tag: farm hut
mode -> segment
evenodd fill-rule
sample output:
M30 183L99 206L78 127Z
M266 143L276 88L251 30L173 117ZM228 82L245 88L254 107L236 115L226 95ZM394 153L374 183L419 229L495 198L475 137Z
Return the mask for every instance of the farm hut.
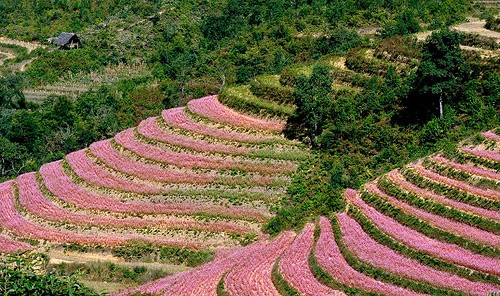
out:
M78 48L81 46L81 42L78 36L74 33L72 33L62 32L58 37L53 39L52 43L60 47L60 49L69 49Z

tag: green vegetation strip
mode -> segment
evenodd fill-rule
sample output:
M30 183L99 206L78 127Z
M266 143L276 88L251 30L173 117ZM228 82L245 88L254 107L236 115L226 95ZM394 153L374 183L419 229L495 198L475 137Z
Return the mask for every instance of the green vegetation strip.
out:
M261 160L272 159L280 161L300 161L308 158L310 154L292 151L288 152L285 151L281 152L277 152L268 150L266 151L260 151L252 152L248 154L236 153L234 155L248 161L257 160ZM134 129L134 136L138 141L152 145L153 145L162 149L166 148L174 152L180 153L184 153L188 151L194 154L209 156L227 157L231 156L225 153L219 152L205 152L201 150L197 150L187 147L180 145L173 144L168 142L158 141L154 139L149 138L139 133L137 129Z
M500 201L492 200L476 196L465 192L458 189L452 188L434 181L427 179L410 169L402 170L402 175L409 181L421 188L430 190L435 193L441 195L446 196L455 200L479 207L499 211L500 209Z
M458 210L454 208L445 206L422 197L417 194L412 193L408 193L384 177L378 182L378 187L386 193L413 206L417 207L430 213L438 215L463 223L488 231L492 232L496 234L500 234L500 223Z
M281 260L277 260L275 264L273 265L272 274L272 281L276 289L279 291L280 295L289 296L300 296L300 294L292 287L286 282L279 271L279 261Z
M473 241L442 230L433 226L428 223L408 214L402 210L385 201L386 200L369 192L365 191L360 195L367 203L385 215L394 219L400 223L424 234L432 238L457 245L476 253L495 258L500 258L500 250L489 246L480 245Z
M270 137L268 140L264 140L263 143L268 143L266 142L275 143L286 144L291 143L300 146L304 146L304 144L298 141L291 141L280 136L280 133L278 132L259 130L259 131L251 129L233 125L232 124L213 121L205 117L199 115L189 110L189 104L184 110L185 115L189 118L195 122L210 126L215 126L222 129L225 127L235 132L251 135L259 135L263 136Z
M476 271L449 263L431 256L425 253L415 250L395 240L375 226L356 206L351 205L347 213L360 224L364 231L373 239L379 243L401 254L402 255L438 270L456 274L461 277L466 278L472 281L480 281L500 285L500 278L495 276Z
M276 152L276 147L271 146L271 143L267 143L263 145L246 145L239 142L232 142L225 140L218 140L214 141L214 138L210 136L204 136L202 141L205 141L209 143L213 143L222 142L226 145L232 145L240 147L242 146L250 149L249 153L233 153L236 155L247 157L251 159L271 159L291 161L300 161L308 158L311 155L304 149L300 149L296 146L292 146L288 150L286 146ZM194 140L196 138L193 134L182 130L168 126L161 118L157 118L158 125L169 133L182 135L190 138ZM141 138L149 139L147 140L152 143L156 142L160 142L170 146L175 146L180 151L185 150L192 151L197 153L204 152L203 150L197 150L181 145L173 144L165 141L152 139L139 133ZM212 152L222 155L227 155L224 153Z
M427 293L434 295L464 295L461 293L446 289L440 289L428 284L413 281L387 272L379 268L370 265L359 260L345 245L342 239L341 231L336 219L332 217L331 222L334 235L337 244L343 256L351 267L359 272L364 274L369 277L398 286L418 292Z
M483 158L460 151L444 151L444 155L449 159L457 160L461 163L473 162L475 164L480 165L485 167L496 171L500 171L500 163Z
M290 106L278 104L274 102L265 100L257 97L251 93L249 85L242 85L240 86L233 86L224 88L219 95L220 102L234 109L259 116L270 117L275 117L286 118L294 113L295 108ZM256 110L260 110L260 112L256 114Z
M65 295L82 296L99 295L98 293L80 283L75 276L59 276L55 272L47 271L45 267L48 261L45 255L33 253L27 255L22 255L18 254L12 255L2 258L2 264L0 264L0 293L3 295Z
M293 93L293 88L282 86L280 83L280 75L262 75L255 78L250 84L250 91L257 97L261 98L265 100L274 102L278 104L293 104L294 100Z
M178 265L183 264L192 267L198 266L211 261L214 257L214 252L209 250L194 251L181 248L154 245L147 243L133 242L111 249L114 256L125 259L127 261L143 260L148 259L157 262L165 262Z
M224 284L224 280L227 273L224 273L219 282L217 286L217 296L230 296L228 292L225 289Z
M485 188L489 188L495 190L500 191L500 182L496 181L486 178L468 173L467 172L452 168L442 164L429 158L425 158L423 162L424 167L441 175L445 176L449 178L454 179L468 183L476 187Z
M317 280L324 285L336 290L344 291L346 294L350 295L369 296L373 296L373 293L366 292L366 291L355 288L342 284L337 281L320 266L312 251L311 251L308 261L311 271Z

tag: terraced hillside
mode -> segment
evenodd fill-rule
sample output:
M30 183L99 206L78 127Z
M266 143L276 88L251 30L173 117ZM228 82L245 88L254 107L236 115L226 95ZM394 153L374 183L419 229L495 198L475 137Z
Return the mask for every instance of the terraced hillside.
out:
M495 131L487 131L479 138L464 143L455 151L435 154L387 174L366 185L360 190L346 189L345 194L347 205L345 211L321 218L315 223L308 223L299 234L287 230L273 239L264 239L234 251L220 254L211 263L117 294L128 295L136 292L174 295L370 295L374 293L388 295L489 295L500 291L500 176L498 172L500 161L500 136Z
M186 107L165 110L160 116L146 119L136 127L121 132L113 138L94 143L85 149L68 154L64 159L43 165L38 172L32 172L0 184L0 251L5 252L32 250L47 252L69 246L89 246L105 252L124 245L143 243L193 252L211 252L248 243L261 236L261 225L265 219L273 215L275 204L284 194L291 175L296 169L300 161L308 157L308 152L300 143L287 140L280 135L285 123L278 119L250 116L221 105L216 95L191 101Z

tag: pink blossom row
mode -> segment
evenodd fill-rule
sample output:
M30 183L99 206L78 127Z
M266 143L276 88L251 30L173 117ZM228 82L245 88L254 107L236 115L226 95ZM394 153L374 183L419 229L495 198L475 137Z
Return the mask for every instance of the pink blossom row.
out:
M81 225L90 225L94 226L140 228L153 227L183 229L191 229L203 231L237 233L249 233L251 230L247 227L241 226L237 224L229 222L213 222L195 221L187 219L178 218L158 219L135 218L137 217L119 219L112 216L108 216L85 214L80 214L60 208L49 201L45 197L38 186L35 173L28 173L18 177L16 181L19 191L19 201L28 211L44 219L57 222L63 222Z
M201 123L196 122L186 116L184 112L185 107L180 107L166 110L165 109L162 113L163 120L169 125L175 127L200 134L214 137L232 141L244 142L253 143L258 143L268 141L276 138L270 136L258 136L244 133L240 133L235 131L226 131L226 130L208 126Z
M86 150L80 150L66 155L66 161L77 176L89 183L107 188L147 194L157 194L162 192L161 188L155 187L146 183L142 183L121 179L111 174L93 162L88 156Z
M209 184L218 181L227 184L237 184L257 186L269 186L281 178L268 175L262 175L258 174L250 177L228 176L217 176L212 174L206 173L185 172L167 171L159 166L147 164L142 162L133 160L120 154L112 145L110 140L104 140L91 144L90 149L91 153L98 158L108 166L117 171L136 176L145 180L152 180L162 182L179 183Z
M219 102L217 96L215 95L189 101L188 106L189 110L201 116L217 122L226 123L237 126L253 129L257 129L273 131L281 131L285 128L285 123L281 121L266 120L259 118L257 118L242 114L223 105Z
M34 239L47 240L62 243L95 244L110 246L115 246L124 244L128 242L138 240L151 242L156 244L160 244L195 249L200 249L200 244L173 239L168 239L134 235L109 235L96 233L92 234L82 234L58 230L54 228L44 227L27 220L17 212L14 201L13 186L13 181L0 183L0 225L14 234L18 236Z
M366 204L364 201L359 198L357 192L352 189L347 189L344 194L348 201L360 208L364 215L372 221L380 230L409 247L431 255L442 260L483 272L496 275L500 275L500 260L484 256L477 254L453 244L442 242L428 237L419 232L400 224L393 219L382 214Z
M500 221L500 212L477 207L451 199L447 197L440 195L426 189L421 188L413 184L408 181L396 170L386 173L387 178L396 185L403 189L407 191L432 200L447 206L489 219Z
M260 164L257 162L241 162L219 158L170 151L164 150L150 144L140 142L135 138L133 129L129 129L116 135L115 139L118 144L145 158L154 160L160 162L172 164L180 167L195 168L222 169L239 169L266 174L271 174L288 173L292 172L296 169L296 165L280 163L279 165L265 164Z
M474 149L467 147L462 147L461 150L466 153L470 154L483 158L498 162L500 161L500 153L490 150L482 150Z
M315 250L315 255L320 266L337 281L343 284L367 291L385 295L391 295L395 296L406 295L421 295L421 294L383 282L376 280L357 271L350 266L343 256L335 240L330 222L327 218L321 217L319 222L321 231Z
M281 234L258 252L252 254L246 257L246 260L240 265L234 267L231 271L226 274L224 281L224 286L227 293L233 296L258 295L280 295L273 284L272 277L272 269L275 262L282 253L291 243L295 237L295 233L287 231Z
M114 294L114 296L118 296L133 295L138 293L149 294L159 294L175 296L192 295L198 295L217 296L217 286L223 275L232 268L245 262L246 258L252 254L260 252L267 243L265 240L260 240L250 245L237 249L225 255L219 255L213 261L196 268L170 276L165 278Z
M435 156L433 156L432 159L440 163L453 168L472 174L492 179L499 180L500 180L500 173L497 172L484 169L471 165L463 164L452 161L443 157L439 155Z
M90 152L94 155L108 166L117 171L136 176L143 179L157 181L161 182L180 183L208 184L214 182L214 176L206 174L202 174L182 172L168 171L160 167L133 160L120 154L113 146L110 140L104 140L90 144Z
M405 212L421 220L426 222L435 227L443 230L478 242L487 245L497 248L500 247L500 236L494 234L469 225L451 220L444 217L427 212L403 202L391 196L380 190L374 182L371 182L366 185L367 190L377 196L386 200L391 204Z
M0 235L0 253L11 253L22 252L27 251L32 249L32 247L28 244L22 242L16 241L9 237L4 235Z
M120 201L112 197L89 192L76 185L70 177L66 175L60 161L43 165L39 170L46 188L59 198L71 204L84 208L121 213L182 214L213 213L228 217L254 219L258 221L262 221L269 217L269 213L252 208L236 206L227 207L223 206L198 203L163 203L141 202L137 201L131 202L126 202Z
M279 263L279 270L285 281L287 281L296 291L305 296L326 296L345 295L343 292L334 290L322 284L315 278L310 269L308 259L314 243L314 231L315 227L313 223L308 223L290 246L284 252Z
M491 199L496 200L500 200L500 192L490 189L485 189L476 187L457 180L446 177L432 171L426 169L420 165L413 165L412 168L421 175L434 181L444 184L448 186L457 188L475 195L477 195Z
M486 295L496 291L500 291L500 286L478 282L473 282L467 279L462 278L456 275L434 269L422 264L417 261L407 258L387 247L378 243L365 233L359 224L347 215L343 213L338 213L337 218L343 238L343 240L348 249L356 255L360 260L394 274L415 280L429 283L433 285L463 292L473 295Z
M500 142L500 136L495 133L495 132L491 130L481 133L481 134L484 138L498 142Z
M205 141L195 139L185 136L170 133L159 126L156 117L150 117L139 124L137 131L142 135L148 138L174 145L183 147L197 151L231 154L238 155L247 155L250 153L250 149L233 145L227 145L218 143L216 144Z

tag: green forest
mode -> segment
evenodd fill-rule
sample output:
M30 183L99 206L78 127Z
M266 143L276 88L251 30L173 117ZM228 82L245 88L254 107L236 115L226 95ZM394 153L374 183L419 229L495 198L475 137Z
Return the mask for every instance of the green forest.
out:
M47 38L57 37L61 32L76 32L80 37L83 47L72 50L58 50L52 45L29 52L18 46L10 46L17 56L0 67L0 181L9 180L23 173L34 171L46 163L63 158L68 153L88 146L95 141L106 139L165 109L186 105L189 100L218 93L226 104L251 113L256 105L243 105L232 99L234 88L293 107L264 111L268 117L278 117L287 119L285 137L300 141L312 148L313 154L294 175L286 196L276 208L276 215L265 224L265 231L273 235L288 229L298 229L315 217L344 209L346 201L341 197L345 188L358 188L367 181L436 151L455 151L456 143L481 131L498 127L500 122L500 57L482 58L479 53L461 50L460 45L476 46L490 50L497 50L499 45L486 38L450 30L450 26L466 21L470 15L486 20L490 30L499 30L498 11L464 0L267 0L170 1L156 0L129 1L5 0L0 3L0 36L47 45ZM26 99L23 89L48 85L69 79L78 73L83 75L101 71L119 65L145 65L147 72L92 87L76 97L52 95L40 102ZM71 278L58 278L53 271L42 277L28 269L18 267L13 270L0 269L0 285L17 277L40 284L24 291L41 295L47 281L56 282L52 295L61 295L60 285L68 285L78 295L93 295ZM16 71L8 67L23 60L32 60L26 71ZM430 30L434 31L423 41L418 41L413 34ZM340 61L345 62L345 69L334 66ZM376 30L370 34L363 34L367 30Z

